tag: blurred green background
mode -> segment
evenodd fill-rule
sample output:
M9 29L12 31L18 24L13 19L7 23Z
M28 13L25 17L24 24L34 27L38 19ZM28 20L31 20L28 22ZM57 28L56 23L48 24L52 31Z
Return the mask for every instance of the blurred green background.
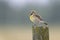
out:
M0 32L2 36L4 34L6 36L7 35L7 37L10 37L10 36L8 36L8 35L10 35L10 34L13 35L15 37L15 35L12 34L16 34L17 33L17 34L20 33L19 35L22 35L22 37L20 38L21 40L25 40L23 39L23 36L26 40L31 40L32 38L31 36L32 36L32 30L31 29L32 29L32 23L30 22L30 20L29 20L29 14L30 14L31 10L35 10L37 12L37 14L41 15L42 17L45 21L48 21L48 24L49 24L49 31L50 31L50 40L56 40L56 39L60 39L59 37L60 37L59 35L60 35L59 33L60 33L59 30L60 30L59 28L60 28L60 1L59 0L0 0L0 30L2 31ZM19 40L19 38L20 36L16 36L17 37L17 40ZM27 35L27 37L25 38L25 36ZM12 38L14 39L13 37L11 38L12 39ZM29 36L29 38L27 38ZM2 39L3 39L3 36ZM9 38L7 39L8 40ZM19 31L17 32L17 31ZM9 33L11 33L9 34ZM14 33L13 32L14 32ZM7 34L8 34L8 35ZM26 35L25 35L26 34ZM28 35L27 35L28 34ZM25 36L24 36L25 35Z

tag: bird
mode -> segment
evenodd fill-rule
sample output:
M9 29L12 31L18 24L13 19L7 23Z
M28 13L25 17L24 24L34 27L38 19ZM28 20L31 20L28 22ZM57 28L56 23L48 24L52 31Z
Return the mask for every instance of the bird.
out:
M43 23L45 25L49 25L44 21L43 20L41 16L36 14L36 11L33 10L30 15L30 21L34 23L34 25L37 25Z

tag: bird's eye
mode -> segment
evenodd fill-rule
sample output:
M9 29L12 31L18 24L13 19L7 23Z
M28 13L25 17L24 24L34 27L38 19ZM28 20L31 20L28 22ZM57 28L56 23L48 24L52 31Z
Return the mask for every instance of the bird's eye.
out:
M32 13L31 14L32 16Z

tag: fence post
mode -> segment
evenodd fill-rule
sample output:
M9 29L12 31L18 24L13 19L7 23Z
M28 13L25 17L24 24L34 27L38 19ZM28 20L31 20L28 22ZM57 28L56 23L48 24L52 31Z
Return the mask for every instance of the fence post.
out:
M35 27L35 29L33 25L32 27L32 31L33 35L33 40L49 40L49 28L45 26Z

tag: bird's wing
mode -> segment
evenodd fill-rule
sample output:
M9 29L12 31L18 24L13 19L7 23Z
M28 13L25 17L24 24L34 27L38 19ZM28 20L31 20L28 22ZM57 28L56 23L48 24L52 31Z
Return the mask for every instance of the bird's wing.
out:
M41 17L42 16L36 15L35 15L38 19L43 20Z

